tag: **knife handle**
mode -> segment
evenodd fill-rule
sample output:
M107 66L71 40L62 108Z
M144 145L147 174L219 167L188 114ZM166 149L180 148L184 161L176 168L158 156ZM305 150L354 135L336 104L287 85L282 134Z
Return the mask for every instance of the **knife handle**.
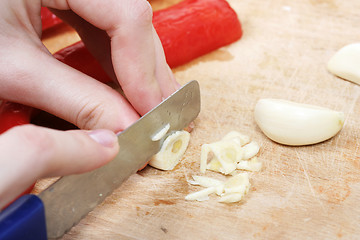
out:
M4 210L0 212L0 240L28 240L32 239L41 240L46 240L47 238L45 215L44 206L40 198L35 195L30 194L22 196Z

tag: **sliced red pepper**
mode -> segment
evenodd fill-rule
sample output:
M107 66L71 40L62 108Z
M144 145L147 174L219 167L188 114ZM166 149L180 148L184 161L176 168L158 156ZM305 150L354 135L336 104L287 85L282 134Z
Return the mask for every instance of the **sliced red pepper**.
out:
M240 22L236 13L225 0L186 0L163 10L155 11L153 15L153 24L158 34L163 46L168 64L172 68L179 66L221 47L229 44L241 38L242 34L242 30Z
M0 106L0 134L11 128L15 126L29 123L33 109L33 108L16 103L8 102L9 101L4 101Z
M60 23L63 21L54 14L47 8L45 7L41 7L41 15L42 27L42 31L44 31L53 27L59 24Z
M164 10L155 11L153 15L153 24L158 34L163 46L167 61L170 67L173 68L186 63L194 59L221 47L229 44L241 38L242 34L242 30L241 25L236 13L225 0L186 0ZM104 83L111 81L95 58L89 52L81 41L80 41L61 50L54 54L56 58L74 68Z
M112 80L108 76L103 69L100 64L87 49L82 41L73 44L67 47L62 49L54 54L53 55L55 58L68 65L96 79L101 82L106 83L110 82Z

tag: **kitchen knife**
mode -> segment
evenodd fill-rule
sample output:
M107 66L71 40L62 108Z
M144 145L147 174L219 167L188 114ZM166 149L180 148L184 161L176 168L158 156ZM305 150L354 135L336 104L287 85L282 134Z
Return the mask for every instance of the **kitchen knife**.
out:
M158 152L164 139L173 131L181 130L196 118L200 111L200 89L197 81L191 81L181 88L136 122L118 135L120 150L114 160L99 169L83 174L67 176L61 178L38 195L26 195L20 198L2 212L0 214L0 239L34 239L59 238L67 232L117 188L131 175L144 165L152 156ZM170 128L167 134L161 139L153 142L152 137L169 123Z

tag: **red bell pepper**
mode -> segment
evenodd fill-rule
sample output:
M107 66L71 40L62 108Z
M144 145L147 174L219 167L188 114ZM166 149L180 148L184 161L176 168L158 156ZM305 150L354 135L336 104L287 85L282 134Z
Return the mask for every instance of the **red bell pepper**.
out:
M73 44L53 54L54 57L60 61L94 78L101 82L106 83L110 82L111 80L105 72L98 61L95 59L87 49L82 41Z
M242 34L242 30L240 22L236 13L225 0L185 0L166 9L155 11L153 15L153 24L158 34L163 46L168 64L172 68L186 63L194 59L235 41L241 38Z
M4 101L0 106L0 134L13 127L19 125L26 124L30 122L31 114L33 112L33 108L26 106L21 104Z
M63 21L54 14L47 8L45 7L41 7L41 15L42 27L42 31L44 31L53 27L56 25L57 25Z

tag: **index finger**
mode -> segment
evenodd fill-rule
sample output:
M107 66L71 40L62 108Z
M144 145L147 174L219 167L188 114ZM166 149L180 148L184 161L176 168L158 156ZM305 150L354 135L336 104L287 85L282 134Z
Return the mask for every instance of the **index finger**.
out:
M65 10L70 9L85 20L96 27L106 31L110 38L111 44L111 55L115 73L118 80L127 98L134 108L142 115L161 102L162 99L168 96L177 89L173 76L166 62L162 47L155 30L152 25L152 10L150 4L145 0L110 0L105 3L101 0L84 1L78 0L43 0L44 5L52 8Z

